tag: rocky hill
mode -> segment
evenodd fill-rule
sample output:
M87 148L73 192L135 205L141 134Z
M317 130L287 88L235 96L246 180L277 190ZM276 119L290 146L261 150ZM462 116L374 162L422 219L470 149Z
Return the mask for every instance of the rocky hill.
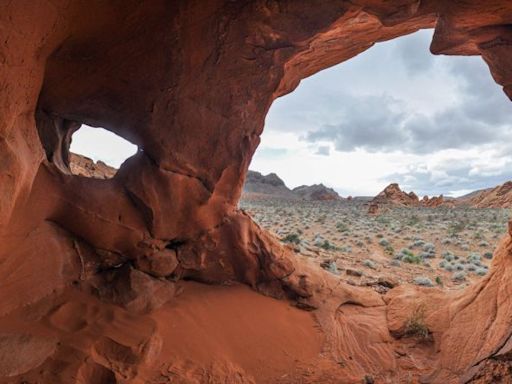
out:
M420 204L418 196L413 192L407 193L401 190L397 183L393 183L388 186L370 201L369 210L369 214L376 214L384 208L389 208L395 206L419 206Z
M512 181L508 181L503 184L495 187L476 191L456 199L456 205L465 205L477 208L508 208L512 207Z
M299 196L305 200L318 200L323 201L336 200L340 200L341 198L337 192L333 189L327 187L322 184L315 184L310 186L304 185L297 187L293 189L293 193Z
M249 170L246 179L243 190L243 198L259 198L267 196L296 200L296 199L305 200L316 200L320 201L329 200L339 200L341 198L336 191L321 184L317 184L309 186L305 185L297 187L292 190L288 188L280 177L274 173L263 175L259 172Z
M397 183L390 184L369 202L369 214L377 214L383 209L395 207L417 207L421 206L425 207L434 208L442 206L454 206L454 201L446 199L441 195L430 198L426 195L420 200L416 194L412 191L408 193L402 191Z
M244 184L243 193L246 197L257 197L262 195L266 196L270 195L274 197L293 199L299 198L287 187L282 179L276 173L271 173L267 175L263 175L259 172L249 170Z

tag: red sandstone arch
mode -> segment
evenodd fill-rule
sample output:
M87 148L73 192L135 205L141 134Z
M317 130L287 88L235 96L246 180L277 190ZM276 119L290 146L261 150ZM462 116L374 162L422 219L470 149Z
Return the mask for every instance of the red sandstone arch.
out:
M175 284L153 278L170 275L175 280L186 278L209 283L243 282L265 294L292 300L302 307L314 310L326 337L325 352L332 360L345 361L347 382L368 372L377 377L393 379L404 371L393 351L396 345L389 332L398 332L409 302L419 300L429 303L428 320L436 343L427 356L433 365L414 371L429 382L442 383L476 379L480 373L504 364L510 348L512 301L509 297L512 271L509 236L501 244L490 275L480 284L455 297L401 289L394 290L386 299L340 285L329 277L298 262L287 251L236 208L248 164L258 144L267 111L275 98L292 91L302 78L354 56L376 43L425 28L436 27L431 49L434 54L482 55L496 81L512 97L512 4L505 0L422 0L383 0L181 1L58 1L50 2L12 2L0 4L0 101L0 236L0 277L19 275L3 287L0 315L39 302L53 292L66 292L75 280L85 292L92 287L104 300L117 302L136 312L149 310L171 297ZM102 126L138 145L143 150L124 164L113 179L106 181L80 178L66 173L66 140L78 123Z

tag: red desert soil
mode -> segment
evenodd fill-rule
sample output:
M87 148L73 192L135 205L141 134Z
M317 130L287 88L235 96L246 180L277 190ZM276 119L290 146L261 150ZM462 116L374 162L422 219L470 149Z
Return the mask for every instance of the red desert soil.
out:
M284 302L258 295L246 287L238 285L233 286L211 287L190 283L175 302L151 314L158 324L163 340L171 341L162 345L162 356L166 356L170 371L175 370L190 380L201 373L197 369L187 372L187 364L193 362L192 366L226 368L232 376L237 371L242 374L247 382L257 377L259 382L272 382L284 375L293 371L298 363L307 363L318 357L322 344L323 336L311 313L299 310Z
M65 382L67 376L72 377L73 356L91 356L79 370L84 376L79 384L96 384L99 375L113 375L111 371L99 367L112 365L117 368L119 377L134 378L134 383L155 383L157 375L173 383L217 383L220 377L231 383L273 383L292 373L301 365L307 365L319 357L324 337L312 313L295 308L287 302L263 296L240 284L228 286L212 286L191 282L181 282L179 292L172 302L145 316L134 316L121 308L112 307L92 297L75 290L64 296L50 298L33 313L22 309L0 319L0 326L3 335L18 335L0 337L0 343L11 343L12 347L25 346L14 355L5 354L5 349L0 350L0 374L10 376L23 373L34 365L39 365L52 355L53 369L44 369L21 376L21 382ZM74 352L69 357L67 348L57 353L57 340L63 340L73 346ZM36 324L37 317L47 313L50 301L55 307L44 324ZM19 383L18 377L3 382Z

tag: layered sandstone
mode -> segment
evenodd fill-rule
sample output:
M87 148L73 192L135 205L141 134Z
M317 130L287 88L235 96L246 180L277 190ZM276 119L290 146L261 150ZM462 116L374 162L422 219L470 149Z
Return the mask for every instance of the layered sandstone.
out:
M395 207L415 207L421 205L418 196L413 192L405 193L407 192L402 191L397 183L391 183L382 191L372 199L369 203L368 213L371 215L376 215L388 209Z
M512 181L508 181L501 185L491 188L473 192L469 196L465 196L457 199L457 204L462 205L466 205L477 208L508 208L512 207Z
M117 170L114 168L101 161L96 162L89 158L84 156L71 153L69 166L71 173L77 175L87 177L97 178L102 179L107 179L112 178L115 174Z
M365 379L380 382L402 382L420 377L429 383L479 382L502 373L503 364L510 364L512 261L510 235L505 236L493 260L493 270L483 282L465 291L447 294L436 290L399 287L384 297L363 288L349 286L300 259L236 208L250 161L260 139L266 113L274 99L294 90L301 79L354 56L378 42L435 26L431 51L436 54L483 56L496 82L512 97L512 4L505 0L442 0L268 1L140 1L57 0L50 2L13 1L0 3L0 164L0 324L0 381L7 383L159 383L165 380L184 383L357 383ZM69 167L69 144L72 133L84 123L108 129L137 145L140 151L124 163L114 177L104 180L73 175ZM427 346L411 343L402 329L416 306L421 304L432 339Z
M420 200L416 194L412 191L408 193L404 192L397 183L391 183L382 191L369 202L368 213L372 215L378 214L385 210L395 207L425 207L429 208L448 207L454 206L455 202L444 198L443 195L435 196L431 197L425 196Z

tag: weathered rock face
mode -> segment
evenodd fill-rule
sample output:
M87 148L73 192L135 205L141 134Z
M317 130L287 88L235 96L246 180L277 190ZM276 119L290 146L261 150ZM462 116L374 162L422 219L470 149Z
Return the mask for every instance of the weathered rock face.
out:
M2 328L1 356L31 356L26 361L2 360L0 376L3 382L81 383L86 382L160 382L164 376L190 383L300 382L359 382L366 375L391 382L422 374L431 383L469 382L509 356L512 314L510 237L505 238L495 258L493 271L484 282L455 296L401 288L385 298L344 284L295 260L292 254L236 208L251 157L257 147L267 111L275 98L292 91L301 79L354 56L376 43L435 25L432 53L454 55L482 55L497 83L512 97L512 3L507 0L398 0L238 1L218 0L140 1L58 0L50 2L13 1L0 3L0 165L0 309ZM313 309L324 335L321 359L312 361L311 350L296 364L281 357L301 354L300 347L278 354L314 326L292 311L280 310L282 318L297 316L273 330L275 321L261 322L281 344L267 344L270 361L255 368L253 362L261 356L239 346L233 335L241 321L252 319L226 305L232 299L216 302L218 311L200 312L204 305L195 305L185 313L167 305L181 289L191 289L184 279L215 284L240 282L271 296L289 299L303 308ZM112 179L102 180L73 175L69 168L69 139L82 123L104 127L139 146L141 151L124 163ZM392 336L417 300L427 303L426 320L433 333L434 347L415 357L416 349L396 354L401 342ZM208 318L220 312L234 314L219 320L217 329L228 333L220 340L229 347L219 353L216 341L196 348L192 336L203 328L188 328L192 317L208 326ZM247 300L261 303L260 315L276 304L247 296ZM181 318L182 332L174 333L164 327ZM201 297L200 293L175 301L183 307ZM258 333L249 343L261 342L265 333ZM306 380L299 370L309 372Z
M368 213L372 215L378 214L382 211L394 207L417 207L419 206L431 208L444 207L449 207L454 205L454 201L448 201L444 199L443 195L431 197L425 196L420 200L416 194L412 191L408 193L402 191L397 183L393 183L389 185L369 202L369 206Z
M91 159L81 155L70 153L69 160L69 168L72 174L81 176L88 177L103 179L108 179L112 178L115 174L117 170L101 161L95 162Z
M417 196L414 192L407 193L401 190L397 183L392 183L371 200L370 204L369 213L372 214L376 214L380 209L385 208L389 208L393 206L399 206L410 207L419 206L420 202Z
M509 181L501 185L491 188L474 192L467 196L456 199L456 203L459 205L466 205L478 208L508 208L512 207L512 182Z
M322 184L313 184L315 185L307 186L305 185L294 188L293 191L295 194L306 200L327 201L336 200L340 200L341 198L337 192L331 188L326 187Z

